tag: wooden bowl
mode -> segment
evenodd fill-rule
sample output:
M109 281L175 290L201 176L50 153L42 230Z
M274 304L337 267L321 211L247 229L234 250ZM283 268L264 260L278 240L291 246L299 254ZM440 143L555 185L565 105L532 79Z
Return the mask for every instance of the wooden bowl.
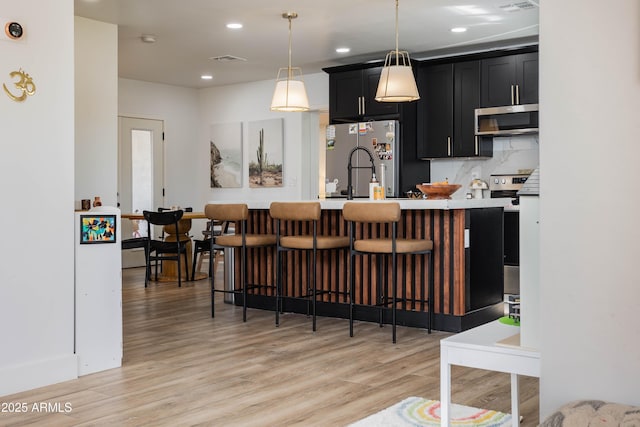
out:
M427 199L447 199L451 198L451 195L457 191L462 186L459 184L437 184L425 183L423 184L417 184L416 186L422 193L426 195Z

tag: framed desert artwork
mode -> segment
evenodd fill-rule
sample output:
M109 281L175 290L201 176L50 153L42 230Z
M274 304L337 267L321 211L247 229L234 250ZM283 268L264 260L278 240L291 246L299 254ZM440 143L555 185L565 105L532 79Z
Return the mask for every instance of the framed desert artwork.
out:
M210 188L237 188L242 187L243 144L242 133L242 122L232 123L212 124L210 128Z
M279 119L273 119L249 122L248 127L249 143L249 187L253 188L276 187L283 187L283 118Z

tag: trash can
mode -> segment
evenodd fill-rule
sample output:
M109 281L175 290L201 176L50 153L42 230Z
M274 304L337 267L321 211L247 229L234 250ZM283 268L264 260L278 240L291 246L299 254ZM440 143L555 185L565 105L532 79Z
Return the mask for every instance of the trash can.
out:
M234 248L229 247L224 249L224 283L223 283L225 291L234 291L234 282L235 278L234 269ZM224 302L227 303L234 304L234 293L224 293Z

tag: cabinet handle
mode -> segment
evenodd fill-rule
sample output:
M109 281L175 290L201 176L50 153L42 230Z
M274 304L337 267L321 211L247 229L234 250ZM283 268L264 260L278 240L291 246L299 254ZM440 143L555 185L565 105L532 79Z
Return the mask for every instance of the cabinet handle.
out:
M448 150L447 155L450 156L451 156L451 137L447 137Z
M519 86L520 85L516 85L516 104L520 105L519 87Z
M362 101L361 100L362 104L362 115L365 115L366 114L365 105L365 97L363 96L361 97Z
M514 88L514 86L512 83L511 88L511 101L512 105L515 105Z
M358 115L361 115L362 114L361 109L361 97L358 97Z
M476 156L479 155L479 146L478 137L476 134L475 139L475 154Z

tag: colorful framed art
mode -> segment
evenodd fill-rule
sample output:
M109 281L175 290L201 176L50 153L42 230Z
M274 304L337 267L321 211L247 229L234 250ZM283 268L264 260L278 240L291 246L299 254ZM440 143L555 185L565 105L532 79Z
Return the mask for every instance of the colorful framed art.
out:
M80 244L116 243L116 215L80 215Z

